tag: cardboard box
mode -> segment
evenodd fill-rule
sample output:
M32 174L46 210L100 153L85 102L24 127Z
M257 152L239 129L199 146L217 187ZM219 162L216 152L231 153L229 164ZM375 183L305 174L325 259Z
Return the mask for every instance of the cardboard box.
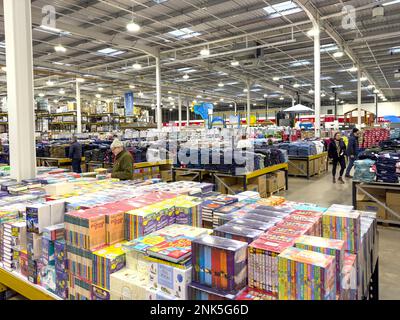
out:
M162 170L161 172L160 170L161 179L166 182L168 182L172 181L172 171L170 170Z
M148 279L141 277L141 275L134 271L129 269L124 268L117 272L113 273L110 277L110 300L145 300L147 295L148 285Z
M275 192L278 188L278 181L277 176L273 175L268 175L266 179L266 192Z
M256 184L248 184L247 187L247 191L259 192L258 185Z
M386 194L386 202L389 207L392 206L400 206L400 192L392 191L387 191Z
M267 177L266 175L262 175L262 176L257 177L249 180L250 184L253 184L258 186L258 191L261 195L262 194L266 193L266 183Z
M306 176L307 169L307 165L306 161L302 160L290 160L288 164L289 164L289 170L288 170L290 175L293 175Z
M277 188L280 189L286 186L285 171L279 171L275 173L274 174L275 178L276 176L277 182Z
M386 212L384 208L376 203L377 202L369 201L357 201L357 209L363 211L369 211L376 212L377 214L377 218L380 219L386 219ZM385 201L382 199L379 200L383 200L382 202L384 202Z

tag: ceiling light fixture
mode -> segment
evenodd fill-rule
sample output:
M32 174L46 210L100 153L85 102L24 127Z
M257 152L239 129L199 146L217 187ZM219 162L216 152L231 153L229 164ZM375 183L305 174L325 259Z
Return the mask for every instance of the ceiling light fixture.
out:
M264 98L268 98L268 94L264 94Z
M130 90L131 89L135 89L137 87L134 85L129 85Z
M307 92L310 94L314 94L314 90L311 89Z
M370 84L367 86L367 89L371 89L370 90L374 88L374 85Z
M232 108L234 106L232 104L228 104L230 105L228 106Z
M40 97L44 97L46 95L43 93L39 93L38 96Z
M280 100L284 100L284 97L282 96L278 99Z
M185 80L188 80L190 78L188 74L186 74L188 73L184 74L182 78Z
M279 81L280 79L280 78L276 76L277 77L273 77L272 80L275 81Z
M94 96L98 99L102 98L101 97L101 94L97 94Z
M65 94L65 90L64 89L60 89L59 92L59 94L64 95Z
M135 23L133 20L126 25L127 31L132 32L136 32L140 31L141 28L139 24Z
M46 83L47 86L54 86L54 82L49 79Z
M247 93L248 91L248 89L246 88L242 90L244 91L242 92Z
M372 92L375 94L379 94L379 90L376 89Z
M60 53L65 53L67 50L65 47L60 44L59 44L55 46L54 47L55 52Z
M328 98L332 101L334 100L334 97L330 96L332 97Z
M54 99L53 102L57 104L59 101L60 100Z
M78 77L77 79L76 77L76 82L81 83L85 82L85 79L83 78Z
M344 52L342 51L338 51L334 53L333 52L333 57L338 58L340 58L344 56Z
M321 97L325 97L327 95L325 93L321 93Z
M364 76L362 76L361 78L360 76L360 81L362 81L363 82L368 80L368 78Z
M220 102L223 102L225 100L222 98L220 98Z
M203 56L208 56L210 55L210 51L208 47L205 47L207 48L203 48L200 52L200 55Z
M292 86L295 88L299 88L300 86L300 84L296 83Z
M352 67L347 70L350 72L354 72L358 71L358 68L355 66Z
M219 84L218 82L218 87L224 87L224 83L220 82Z
M141 63L140 65L138 62L135 62L132 66L134 70L138 70L142 69Z
M104 92L104 88L102 87L98 87L98 91L102 92L103 90Z
M307 32L307 34L310 38L311 37L316 35L319 34L319 30L315 28L313 28L311 29Z
M239 61L235 60L234 60L232 61L231 62L231 66L235 67L240 65Z

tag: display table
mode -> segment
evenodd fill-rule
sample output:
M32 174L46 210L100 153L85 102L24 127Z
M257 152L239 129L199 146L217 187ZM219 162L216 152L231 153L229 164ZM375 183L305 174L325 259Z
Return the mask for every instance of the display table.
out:
M37 166L49 166L66 167L71 165L71 159L69 158L60 158L42 157L38 157L36 158L37 162ZM85 157L82 157L82 162L85 162Z
M289 167L288 171L289 175L294 176L307 177L308 180L312 176L317 175L328 171L328 152L324 152L319 154L304 157L298 156L289 156Z
M34 284L28 281L25 277L20 274L16 272L9 272L4 269L0 266L0 284L13 290L28 299L33 300L61 300L61 298L42 287Z
M172 177L173 181L176 181L177 172L182 172L192 176L194 181L203 182L206 175L211 175L214 185L217 181L225 186L228 190L232 191L229 185L224 182L223 178L237 178L243 180L243 190L241 191L246 191L249 180L265 175L269 173L273 173L279 171L285 171L285 182L286 184L285 189L288 189L288 163L282 163L276 165L253 171L242 175L238 175L223 173L219 171L215 171L202 169L184 168L172 168Z
M359 192L367 197L371 202L375 202L385 213L383 216L378 214L378 222L386 223L395 225L400 226L400 211L397 211L389 207L389 204L386 200L386 192L394 191L400 193L400 183L369 182L352 181L352 199L353 205L356 210L359 205L361 203L357 201L357 192ZM400 201L398 205L399 210L400 210ZM382 195L385 194L385 197Z
M134 169L140 169L152 167L160 167L160 170L167 170L171 169L172 161L173 160L161 160L163 161L149 162L144 162L134 163L134 166L133 164ZM94 171L92 170L95 168L112 168L112 163L108 163L97 161L89 161L85 163L86 165L86 172Z

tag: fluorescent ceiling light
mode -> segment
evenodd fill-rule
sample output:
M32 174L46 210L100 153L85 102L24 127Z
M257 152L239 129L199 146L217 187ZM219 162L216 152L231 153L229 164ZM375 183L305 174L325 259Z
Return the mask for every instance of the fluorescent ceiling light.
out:
M370 90L374 88L374 85L370 84L367 86L367 89L371 89Z
M283 79L287 79L294 78L294 76L292 75L289 75L285 76L280 77Z
M331 99L331 101L335 99L332 95L329 99L330 101Z
M264 94L264 98L267 98L268 96L268 94Z
M343 88L343 85L333 85L331 86L329 87L331 88Z
M54 84L54 82L49 79L46 83L47 86L53 86Z
M240 83L238 82L231 82L227 83L227 85L235 85Z
M280 100L284 100L284 97L282 96L278 99Z
M38 93L39 97L44 97L46 95L43 93L39 93L39 95Z
M296 67L301 66L310 65L310 62L307 60L297 60L299 61L295 61L291 63L290 64L291 67Z
M100 97L101 99L101 94L96 94L95 97L99 99Z
M37 28L34 28L35 31L39 31L47 33L56 34L65 36L66 35L70 35L71 33L67 31L64 31L60 29L51 27L50 26L42 25Z
M387 6L395 4L400 3L400 0L395 0L390 2L384 3L383 2L382 6Z
M102 87L98 87L98 91L102 92L103 90L104 92L104 88Z
M178 72L191 73L198 71L195 69L193 69L189 67L187 67L183 68L177 69Z
M392 54L400 53L400 46L396 47L394 47L390 48L389 52Z
M330 76L322 76L321 75L320 80L330 80L333 78Z
M248 91L248 89L246 88L242 90L244 91L242 92L247 93Z
M183 29L176 30L169 32L169 34L179 39L187 39L201 35L201 33L197 32L194 31L188 28L181 28Z
M292 86L295 88L299 88L300 86L300 84L296 83Z
M135 89L136 87L136 86L132 84L130 85L129 86L130 89Z
M231 66L234 66L235 67L240 65L239 61L235 60L231 61Z
M280 79L280 78L276 76L277 77L273 77L272 80L275 81L279 81Z
M300 12L303 10L291 1L286 1L284 2L269 6L263 8L267 13L270 18L274 18L288 15Z
M59 94L63 95L64 93L65 95L65 90L64 89L60 89L59 92Z
M222 98L220 98L220 102L223 102L225 100Z
M228 106L232 108L234 106L232 104L228 104L230 105Z
M315 91L311 89L307 92L310 94L313 94L314 92Z
M256 89L251 89L250 91L254 92L258 92L263 90L260 88L254 88Z
M188 80L190 78L188 74L186 73L185 73L182 78L185 80Z
M224 88L217 88L213 90L217 92L224 91L226 90Z
M350 95L353 93L350 91L341 91L339 92L338 93L338 94L343 95Z
M117 56L122 54L126 52L125 51L121 51L116 49L110 48L106 48L96 51L100 54L110 56Z
M299 85L301 86L299 87L308 87L312 85L309 83L304 83Z
M368 78L364 76L362 76L361 78L360 76L360 81L362 81L363 82L368 80Z
M164 3L165 2L169 0L154 0L152 1L158 4Z
M325 97L327 95L325 93L321 93L321 97Z
M76 77L76 81L79 83L81 83L85 82L85 79L79 77L77 79Z
M348 69L346 70L350 72L354 72L358 71L358 68L356 66L354 66Z
M320 48L320 52L329 52L338 50L338 49L337 45L333 43L328 43L330 44L321 45Z
M218 86L221 88L225 86L224 85L221 81L219 84L218 82Z

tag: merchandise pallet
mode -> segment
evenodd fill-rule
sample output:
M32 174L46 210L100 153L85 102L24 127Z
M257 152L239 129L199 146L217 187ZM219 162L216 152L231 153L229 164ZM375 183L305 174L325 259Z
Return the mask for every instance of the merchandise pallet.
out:
M212 183L215 185L217 180L229 190L232 191L228 185L220 178L238 178L243 180L243 191L246 191L249 180L270 173L276 172L281 170L285 172L285 176L286 190L288 190L288 163L283 163L276 165L253 171L243 175L225 174L218 171L214 171L201 169L183 168L172 168L172 180L176 182L176 172L186 172L194 175L193 180L197 180L199 182L203 182L204 176L211 175L212 179Z
M289 175L294 176L305 177L309 180L312 176L327 172L329 163L328 162L328 152L322 152L324 153L304 157L296 156L289 156ZM323 161L324 166L321 166L318 171L314 170L311 170L311 163L315 160ZM297 165L294 161L299 162L301 161L305 163L305 170ZM291 168L298 171L300 173L296 174L291 172Z
M32 300L60 300L62 299L49 291L38 285L36 285L28 281L25 277L20 274L16 272L9 272L0 267L0 284L13 290L21 295L26 298Z
M390 224L395 225L400 227L400 212L397 212L387 206L386 202L383 202L374 195L369 192L370 189L400 191L400 184L398 183L371 182L367 182L355 181L353 179L352 186L352 203L354 208L357 209L357 191L358 191L366 196L393 216L399 220L379 219L378 218L378 222L386 224Z

